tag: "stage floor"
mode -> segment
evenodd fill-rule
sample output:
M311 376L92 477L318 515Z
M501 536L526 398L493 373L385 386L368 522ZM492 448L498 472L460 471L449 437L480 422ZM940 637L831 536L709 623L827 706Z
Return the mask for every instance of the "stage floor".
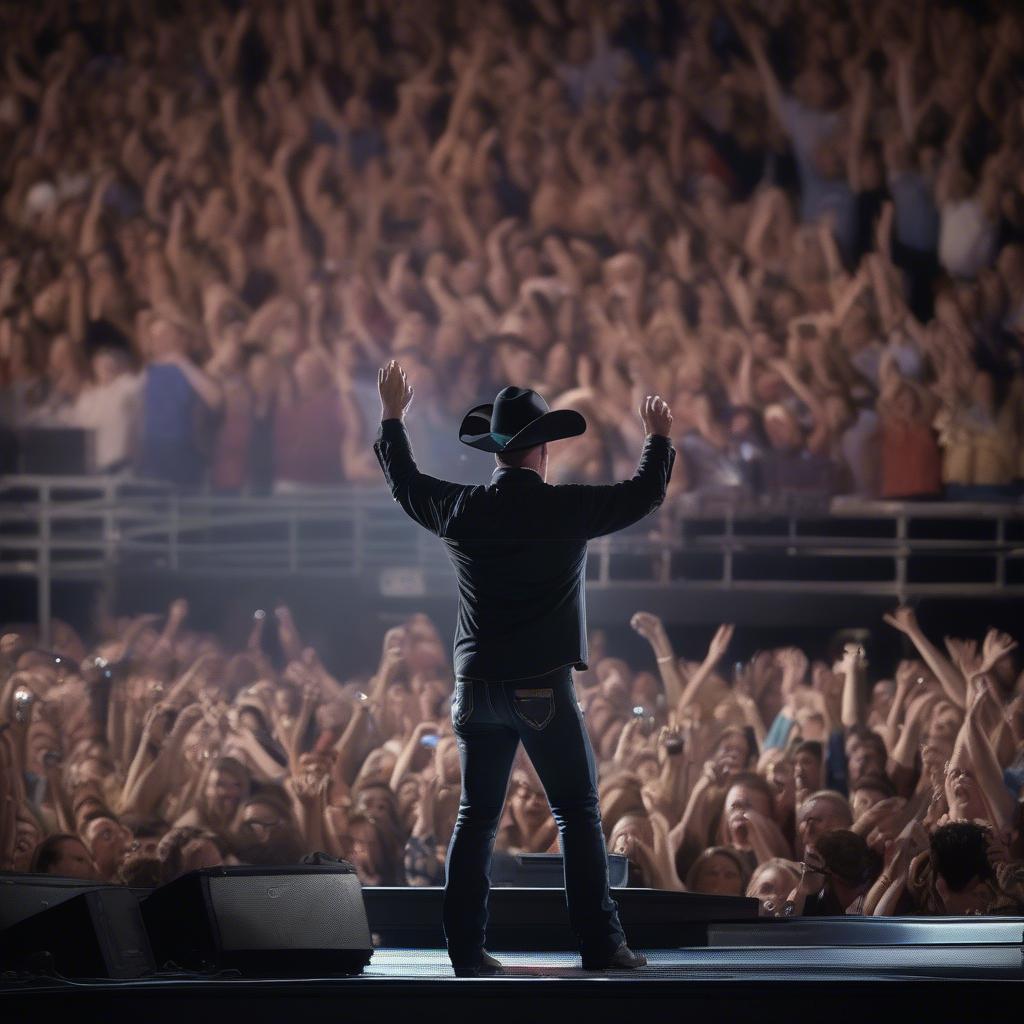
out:
M548 1015L580 1023L649 1024L682 1019L790 1024L802 1018L861 1023L893 1019L961 1022L1024 1003L1024 918L897 919L811 918L802 920L707 923L707 944L662 948L634 944L648 956L648 967L637 971L584 972L577 952L502 950L496 941L490 951L504 963L503 976L456 979L443 947L380 944L362 973L356 976L244 977L229 969L213 974L163 972L127 982L0 975L0 1020L17 1024L73 1013L76 1023L145 1024L313 1024L322 1020L391 1022L416 1021L530 1022ZM538 928L535 936L542 943L546 929Z
M73 1013L75 1024L140 1024L264 1024L317 1024L322 1020L392 1022L473 1020L475 1024L535 1020L543 1014L588 1024L597 1021L637 1024L682 1018L793 1023L801 1018L866 1024L898 1016L908 1021L962 1021L1024 1001L1024 918L855 918L761 919L748 913L747 901L729 901L725 907L688 894L621 889L620 904L632 946L648 955L648 967L638 971L586 972L568 944L563 892L527 888L497 892L495 919L488 924L489 949L506 966L503 976L456 979L439 936L439 891L364 891L376 947L361 975L324 975L337 960L324 958L325 950L310 948L305 955L292 944L287 960L257 959L274 977L243 976L231 968L209 973L163 970L130 981L54 977L51 958L5 973L0 963L0 1020L17 1024ZM47 895L32 891L24 897L31 904ZM290 963L306 974L284 977ZM254 961L237 952L239 965Z
M881 947L711 948L645 950L649 965L637 971L583 971L579 955L561 952L492 952L504 965L505 973L494 978L465 980L501 983L545 979L622 985L717 981L858 980L869 982L894 978L931 980L937 977L977 978L982 977L1022 978L1021 947L1009 946L900 946ZM395 981L448 982L456 979L444 950L388 948L376 950L362 977L369 979Z
M564 952L494 952L507 968L504 976L456 979L443 949L378 948L361 975L299 978L242 978L229 971L216 976L163 975L125 982L37 980L0 984L0 1018L13 1022L42 1019L71 1010L79 1022L225 1022L306 1024L318 1020L373 1021L534 1020L545 1011L592 1021L678 1021L681 1015L708 1014L713 1021L793 1021L799 1013L824 1017L829 1023L870 1020L880 1012L907 1014L907 1020L965 1020L979 1011L1020 1005L1024 994L1024 971L1020 944L855 946L713 947L645 950L649 966L632 972L589 972L582 969L578 955Z

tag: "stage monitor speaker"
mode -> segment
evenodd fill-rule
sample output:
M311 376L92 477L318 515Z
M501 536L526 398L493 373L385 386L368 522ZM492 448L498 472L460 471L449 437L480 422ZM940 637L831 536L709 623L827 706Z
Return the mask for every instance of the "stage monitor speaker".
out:
M259 976L309 976L313 974L358 974L372 957L372 943L359 879L352 871L334 866L295 866L273 868L223 867L191 872L156 890L141 903L143 916L159 966L169 961L181 967L195 970L236 969L245 974Z
M495 851L492 857L490 877L492 887L564 888L564 875L563 858L561 854L511 854L504 851ZM627 887L629 863L626 856L618 854L608 854L609 886L616 888Z
M53 972L68 978L97 978L126 979L137 978L153 971L155 966L137 896L132 890L119 886L101 886L73 896L48 909L19 921L0 933L0 962L7 968L45 973Z
M36 914L62 903L82 893L102 887L102 883L89 882L78 879L34 873L10 872L0 872L0 931Z

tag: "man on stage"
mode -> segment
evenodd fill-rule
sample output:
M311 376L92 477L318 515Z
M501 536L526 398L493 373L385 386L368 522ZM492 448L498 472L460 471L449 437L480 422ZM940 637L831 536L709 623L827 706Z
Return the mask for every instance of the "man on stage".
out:
M412 519L443 539L458 579L459 603L454 648L455 689L451 715L460 753L462 784L460 809L447 856L443 920L449 956L458 976L500 974L502 965L484 950L491 854L514 756L521 740L543 784L559 830L569 915L586 970L635 969L647 961L628 947L609 888L607 854L599 810L596 763L574 689L572 669L587 669L585 575L587 540L622 529L654 511L664 499L676 453L670 439L672 412L659 396L647 396L639 411L647 434L636 474L628 481L603 486L547 485L548 443L584 433L585 417L572 410L550 411L543 397L528 388L505 387L492 403L472 408L461 422L460 441L496 456L497 465L487 485L458 485L423 474L416 467L403 421L414 392L394 359L377 374L383 417L374 448L394 498Z

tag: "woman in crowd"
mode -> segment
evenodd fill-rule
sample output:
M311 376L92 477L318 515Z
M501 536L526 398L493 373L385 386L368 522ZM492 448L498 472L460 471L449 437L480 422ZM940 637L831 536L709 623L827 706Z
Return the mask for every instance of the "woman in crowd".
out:
M686 877L686 887L687 891L712 895L731 896L740 896L744 894L748 885L749 874L746 870L743 862L736 852L724 847L709 847L702 852L690 869Z

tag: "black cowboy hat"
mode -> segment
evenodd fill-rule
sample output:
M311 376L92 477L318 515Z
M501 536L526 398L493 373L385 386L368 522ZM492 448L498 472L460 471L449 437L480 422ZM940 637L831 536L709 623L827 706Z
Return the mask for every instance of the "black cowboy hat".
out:
M580 435L586 431L586 421L580 413L572 410L550 410L544 398L533 390L509 386L500 391L493 403L476 406L465 415L459 430L460 441L472 447L494 453L526 449L547 442Z

